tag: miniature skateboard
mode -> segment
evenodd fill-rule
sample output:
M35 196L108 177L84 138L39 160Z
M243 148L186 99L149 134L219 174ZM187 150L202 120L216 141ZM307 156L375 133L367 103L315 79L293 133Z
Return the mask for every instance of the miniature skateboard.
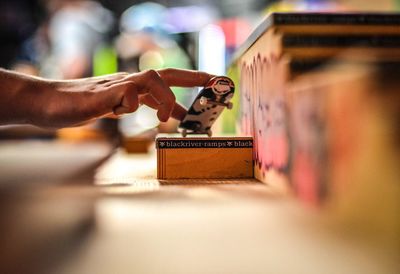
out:
M212 135L211 127L222 112L224 108L232 109L233 105L230 101L234 93L234 83L230 78L223 76L219 76L212 78L200 92L189 109L185 117L179 125L183 137L185 137L189 134L207 134L210 138Z

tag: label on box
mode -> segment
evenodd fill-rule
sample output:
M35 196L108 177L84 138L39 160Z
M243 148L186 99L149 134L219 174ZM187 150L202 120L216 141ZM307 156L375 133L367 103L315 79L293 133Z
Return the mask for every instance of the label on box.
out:
M183 148L187 149L194 148L253 148L253 141L251 138L245 139L247 138L239 139L229 139L223 138L225 139L207 138L202 139L196 138L182 138L178 139L166 138L158 138L156 143L157 149L176 149Z

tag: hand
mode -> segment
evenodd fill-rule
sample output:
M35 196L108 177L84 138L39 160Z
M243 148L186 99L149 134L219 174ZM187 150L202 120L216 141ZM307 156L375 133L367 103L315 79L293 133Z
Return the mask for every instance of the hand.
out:
M186 109L177 103L170 87L175 86L186 87L203 86L214 76L203 72L175 69L164 69L162 70L151 70L133 74L119 73L105 76L63 81L51 81L38 78L35 82L27 87L35 88L37 93L31 106L30 118L28 122L39 126L52 127L62 127L78 125L104 116L119 115L136 111L142 103L157 110L157 116L160 121L166 121L171 117L182 121L186 113Z
M127 82L125 81L131 82L131 88L126 91L119 105L115 106L113 110L114 114L118 115L135 111L141 103L158 110L157 115L160 121L166 122L170 116L178 120L182 120L186 114L186 109L176 102L175 97L170 88L172 86L186 87L203 86L214 76L203 72L177 69L165 69L156 71L152 70L126 76L122 81Z

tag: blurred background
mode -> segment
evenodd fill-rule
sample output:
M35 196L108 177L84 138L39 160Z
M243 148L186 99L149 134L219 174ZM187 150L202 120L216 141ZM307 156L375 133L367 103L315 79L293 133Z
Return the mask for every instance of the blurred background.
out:
M106 0L93 1L75 0L17 0L15 1L1 1L0 6L0 66L19 70L46 77L67 79L109 73L120 70L135 71L158 67L178 67L210 70L211 73L224 73L225 65L229 62L233 52L247 37L255 26L271 11L397 11L400 7L400 1L396 0L367 1L355 0L311 0L305 1L287 0L283 1L263 0L223 0L215 1L185 0L143 1L121 0L116 1ZM208 47L215 49L206 54ZM216 58L206 58L213 53Z
M397 11L400 7L400 0L363 1L359 0L338 0L334 1L318 0L299 1L245 0L172 0L156 1L108 0L94 1L72 0L17 0L0 2L0 66L6 68L44 77L58 79L69 79L100 75L122 71L135 72L144 70L171 67L202 70L219 75L225 74L234 52L269 12L276 11ZM150 109L141 108L138 112L123 118L118 122L106 122L106 128L117 130L127 136L135 135L159 125ZM197 91L180 88L173 88L177 100L186 106L190 105ZM98 123L89 127L85 127L86 131L63 130L58 133L62 136L97 136ZM20 136L29 129L10 132L8 127L0 132L1 136ZM167 124L160 125L161 131L176 131L176 122L171 121ZM54 134L41 131L40 134ZM105 126L102 120L100 127Z

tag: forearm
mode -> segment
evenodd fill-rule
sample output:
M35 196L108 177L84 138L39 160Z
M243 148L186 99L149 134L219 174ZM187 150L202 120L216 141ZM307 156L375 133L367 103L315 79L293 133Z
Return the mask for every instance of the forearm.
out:
M1 85L0 92L0 124L25 124L27 123L34 124L38 117L43 115L43 106L41 105L49 92L46 88L45 80L38 78L2 69L0 69L0 81Z
M6 70L0 69L0 81L1 85L0 96L0 125L5 124L30 124L42 127L51 128L58 128L78 125L84 123L112 112L112 100L107 98L107 93L102 94L96 91L97 82L103 80L100 78L71 80L69 81L61 81L44 79Z

